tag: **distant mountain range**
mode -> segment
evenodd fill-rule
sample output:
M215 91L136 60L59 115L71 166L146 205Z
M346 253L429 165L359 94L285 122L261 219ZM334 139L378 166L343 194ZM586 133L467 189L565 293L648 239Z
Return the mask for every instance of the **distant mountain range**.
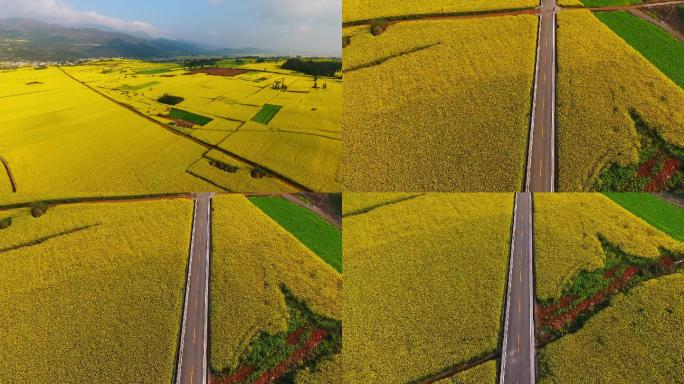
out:
M122 57L146 59L185 56L227 56L270 55L275 53L255 48L223 49L209 49L190 42L166 39L156 39L93 28L68 28L31 19L21 18L0 18L0 60L56 61L98 57Z

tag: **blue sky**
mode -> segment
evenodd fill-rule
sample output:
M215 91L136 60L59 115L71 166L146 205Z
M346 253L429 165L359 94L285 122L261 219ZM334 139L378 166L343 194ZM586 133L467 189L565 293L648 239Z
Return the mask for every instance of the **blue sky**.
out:
M69 26L99 25L112 29L134 32L143 32L153 36L188 40L228 48L254 47L295 54L328 55L341 55L341 0L118 0L0 0L0 17L30 17Z

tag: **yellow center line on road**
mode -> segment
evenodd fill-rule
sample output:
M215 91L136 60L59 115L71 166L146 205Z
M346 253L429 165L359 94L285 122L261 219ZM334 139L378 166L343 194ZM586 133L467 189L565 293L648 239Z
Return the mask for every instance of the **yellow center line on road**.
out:
M522 282L522 273L523 272L519 271L519 281Z
M190 374L190 384L192 384L193 380L194 367L195 366L191 367Z
M541 137L543 140L544 135L544 131L543 124L541 126Z
M539 167L540 171L539 173L541 177L542 175L543 163L543 159L540 159L540 163Z
M518 306L518 311L520 314L521 310L521 301L519 297Z
M197 297L195 297L194 303L195 311L196 311L198 306L197 303Z
M195 343L196 337L196 329L193 329L193 344Z
M519 352L520 350L520 336L518 333L517 337L516 346L516 352Z

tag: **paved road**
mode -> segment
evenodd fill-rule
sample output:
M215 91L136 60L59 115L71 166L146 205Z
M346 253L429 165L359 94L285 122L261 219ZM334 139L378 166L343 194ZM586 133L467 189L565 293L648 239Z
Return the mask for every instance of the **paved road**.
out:
M526 184L525 192L555 192L555 72L556 50L555 38L556 24L556 11L555 0L543 0L541 8L537 58L532 118L530 133L530 145L528 157Z
M532 193L517 193L515 199L515 206L509 270L503 343L501 364L500 384L529 384L535 382L535 359L533 317L533 284L532 261Z
M208 277L210 234L211 194L202 193L197 195L195 199L195 212L193 222L188 278L180 345L177 378L177 383L186 384L203 384L207 382L207 331Z

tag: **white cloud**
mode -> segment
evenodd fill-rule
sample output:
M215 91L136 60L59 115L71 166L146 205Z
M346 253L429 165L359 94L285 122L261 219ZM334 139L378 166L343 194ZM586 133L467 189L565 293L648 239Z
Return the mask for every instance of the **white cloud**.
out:
M141 21L129 21L111 17L91 11L81 11L73 9L70 5L61 0L0 0L0 17L26 17L52 21L57 23L79 25L77 24L99 25L122 31L126 31L143 32L157 37L161 33L158 29L148 23Z
M326 24L341 21L341 5L342 1L338 0L251 0L252 6L260 13L264 16L280 23L295 25L305 23ZM333 24L332 27L340 29L340 24Z

